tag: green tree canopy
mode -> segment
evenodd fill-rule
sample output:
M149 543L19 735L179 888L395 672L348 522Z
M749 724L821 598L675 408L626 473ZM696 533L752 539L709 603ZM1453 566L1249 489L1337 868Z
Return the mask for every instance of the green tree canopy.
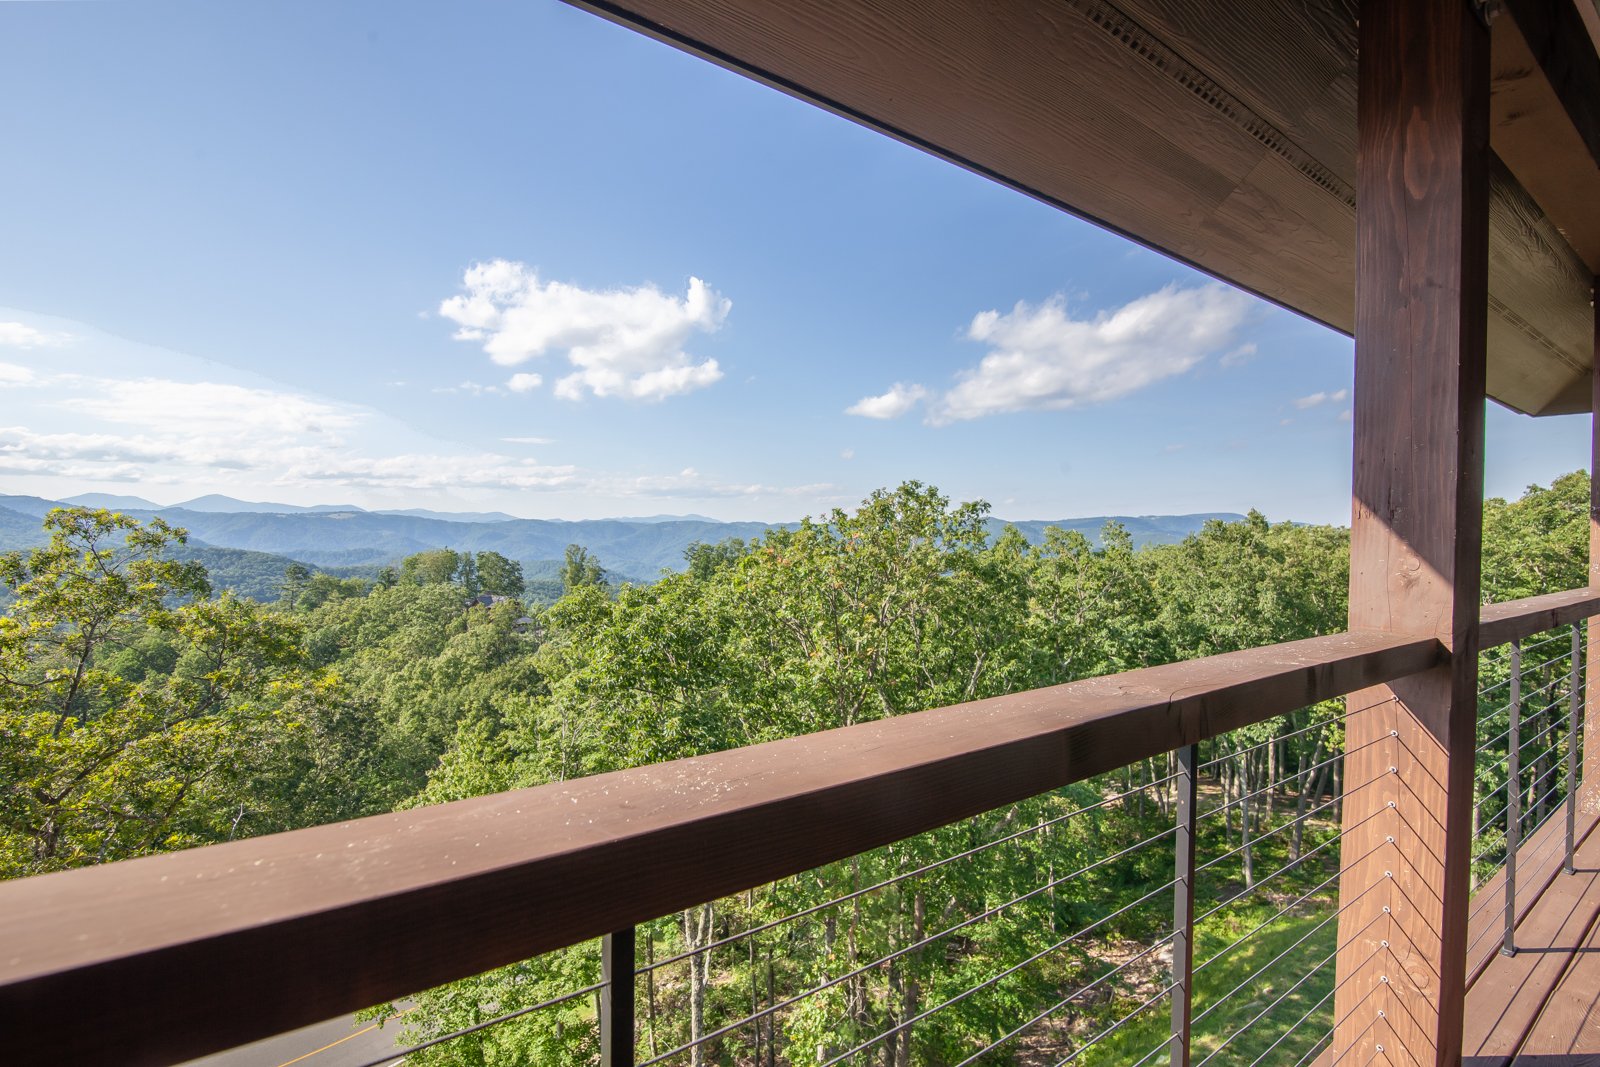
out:
M449 548L440 548L411 555L402 560L400 571L401 580L419 585L454 584L459 579L462 563L462 555Z
M44 522L50 541L38 550L0 555L0 577L15 599L0 623L0 873L13 876L132 856L218 838L224 814L237 800L235 788L318 693L318 683L302 671L298 628L284 616L231 596L209 600L202 567L165 558L166 549L184 542L184 533L155 518L145 525L105 510L55 509Z
M519 597L525 592L525 585L521 564L495 551L479 551L476 556L476 568L478 580L483 592L512 597Z
M605 572L599 560L581 545L571 544L566 547L561 577L563 592L568 593L584 587L604 585L605 579Z

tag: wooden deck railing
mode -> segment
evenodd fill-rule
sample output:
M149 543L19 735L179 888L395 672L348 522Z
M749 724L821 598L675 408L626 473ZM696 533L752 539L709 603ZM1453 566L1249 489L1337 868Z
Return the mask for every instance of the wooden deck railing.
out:
M0 884L0 1034L14 1063L165 1064L241 1044L598 936L830 862L1313 704L1429 670L1448 656L1437 640L1351 632L1156 667L647 767L349 822ZM1486 608L1480 626L1485 647L1600 613L1600 595L1583 589Z

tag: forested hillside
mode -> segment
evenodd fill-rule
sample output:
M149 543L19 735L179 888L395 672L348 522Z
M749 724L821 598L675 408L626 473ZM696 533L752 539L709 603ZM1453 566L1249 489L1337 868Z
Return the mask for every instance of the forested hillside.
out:
M1125 528L1108 525L1096 544L1079 531L991 532L985 505L952 504L931 487L911 483L797 527L690 546L682 569L651 584L610 585L594 554L574 547L545 579L564 592L548 609L527 602L528 578L514 557L494 550L419 552L368 581L287 567L277 605L211 591L206 569L167 522L86 509L52 512L39 547L0 554L0 581L13 597L0 623L0 877L23 876L636 766L1101 674L1344 629L1348 559L1346 530L1266 521L1212 522L1177 543L1136 548ZM1163 791L1107 807L1096 825L1016 844L1004 865L945 871L924 891L870 898L842 928L825 924L787 946L781 964L726 954L651 988L649 1039L664 1048L694 1033L759 982L809 983L910 943L941 916L975 915L1045 869L1094 861L1108 842L1143 837L1170 821ZM790 1063L816 1063L988 974L1019 951L1018 924L980 922L938 953L900 955L886 982L843 982L759 1029L727 1037L716 1058L747 1062L753 1041ZM1132 781L1087 783L794 880L644 927L651 952L673 954L970 846L974 836L1047 821L1066 806L1097 805ZM1588 477L1580 472L1485 508L1484 595L1500 600L1581 585L1587 578ZM1093 974L1137 928L1113 922L1080 947L925 1021L894 1063L956 1063L1070 975ZM421 995L402 1022L412 1036L430 1036L592 981L595 953L586 946ZM593 1055L592 1011L580 1001L417 1054L409 1063L516 1064L581 1061ZM1037 930L1104 914L1111 895L1161 881L1157 870L1109 868L1029 901L1021 914ZM1329 766L1343 735L1311 709L1270 750L1278 768ZM1328 878L1329 853L1299 867L1329 817L1257 847L1313 884ZM1308 773L1272 795L1288 811L1335 793L1329 773ZM1245 796L1269 770L1248 760L1208 784L1220 797ZM1222 843L1248 831L1231 817L1212 828ZM1241 906L1223 917L1249 924L1257 914ZM1272 826L1273 798L1250 819ZM1292 912L1268 933L1298 931Z
M61 503L36 497L0 496L0 551L40 543L39 521L51 508L73 504L109 508L144 521L158 517L189 532L191 547L215 547L275 555L317 568L383 567L415 553L445 546L461 551L495 551L534 570L562 559L567 544L579 544L604 560L615 579L650 582L663 570L682 570L686 548L693 543L762 537L773 523L727 522L690 516L572 521L516 519L502 513L442 513L419 509L368 511L348 505L299 506L241 501L214 495L162 508L138 497L85 494ZM1236 520L1243 516L1227 514L1095 517L1046 522L1032 521L1015 524L1030 541L1040 540L1047 525L1080 531L1094 541L1108 521L1121 524L1136 545L1176 542L1213 519ZM218 584L256 598L257 581L245 586L219 580ZM990 519L990 532L998 536L1005 523ZM234 557L227 565L237 570L243 561ZM18 516L33 516L33 522L18 521Z

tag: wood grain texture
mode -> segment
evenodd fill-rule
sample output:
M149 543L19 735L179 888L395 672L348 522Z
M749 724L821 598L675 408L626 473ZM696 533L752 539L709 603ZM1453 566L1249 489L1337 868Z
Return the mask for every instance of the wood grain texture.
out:
M156 1064L180 1061L588 939L810 868L1337 695L1434 667L1441 651L1432 636L1343 634L1133 672L624 772L269 837L0 884L0 1030L17 1062ZM84 1003L95 1004L96 1027L79 1026Z
M1529 1050L1529 1037L1542 1031L1539 1052L1550 1052L1582 1032L1581 1022L1562 1009L1578 989L1592 999L1600 986L1581 981L1573 991L1569 977L1600 917L1600 835L1593 834L1593 818L1580 831L1574 876L1559 873L1565 832L1560 820L1554 820L1526 843L1518 854L1538 863L1526 869L1538 879L1524 883L1520 866L1518 877L1519 913L1517 932L1518 955L1506 957L1497 950L1501 915L1496 907L1482 917L1489 949L1481 972L1467 994L1465 1062L1510 1064L1519 1052ZM1600 1040L1591 1040L1581 1051L1600 1053ZM1493 898L1499 887L1486 885L1483 891ZM1575 1051L1570 1046L1558 1048L1562 1052Z
M1480 647L1486 649L1600 614L1600 590L1583 588L1484 606L1480 612Z
M1589 34L1591 41L1597 52L1600 52L1600 0L1572 0Z
M1357 901L1341 913L1333 1054L1359 1064L1381 1054L1390 1063L1446 1066L1460 1062L1476 709L1489 231L1488 32L1460 0L1363 0L1360 15L1356 352L1350 625L1437 637L1453 654L1445 666L1350 698L1351 709L1380 703L1385 712L1348 715L1341 900Z
M1559 938L1551 948L1569 950L1566 968L1550 992L1521 1046L1515 1063L1523 1067L1595 1067L1600 1063L1600 921L1589 928L1587 939L1577 944ZM1592 878L1592 862L1587 872Z
M1540 359L1489 359L1485 386L1493 397L1518 398L1519 409L1530 414L1569 414L1588 411L1590 363L1583 358L1591 343L1593 317L1590 307L1592 273L1549 218L1498 157L1491 160L1489 227L1490 248L1489 353L1513 352L1532 347L1544 353ZM1569 400L1575 390L1580 402L1574 407Z
M1546 893L1562 874L1565 857L1565 819L1551 819L1521 842L1516 883L1516 909L1519 945L1525 934L1536 938L1525 943L1538 948L1538 930L1549 930L1550 916L1543 913ZM1469 1004L1471 992L1502 956L1504 921L1504 868L1473 892L1467 943ZM1473 1020L1469 1014L1465 1048L1471 1049L1475 1040L1481 1044L1494 1028L1487 1020ZM1600 816L1586 815L1577 822L1576 837L1581 846L1588 841ZM1581 895L1595 898L1596 909L1600 911L1600 882L1593 893L1585 889ZM1588 848L1600 846L1600 838L1595 843L1580 850L1580 858L1590 855ZM1532 923L1525 931L1523 924Z
M1583 20L1571 0L1506 0L1506 6L1521 35L1564 108L1569 120L1588 150L1591 164L1600 168L1600 55L1593 46Z
M1600 626L1591 621L1587 636L1584 777L1581 794L1585 812L1600 813ZM1591 376L1591 490L1590 495L1589 588L1600 591L1600 373ZM1600 307L1592 310L1595 365L1600 368Z
M1352 0L1318 3L1234 4L1224 8L1165 0L1119 0L1119 6L1199 67L1216 72L1236 95L1350 184L1356 168L1355 107L1356 3ZM1339 115L1338 121L1327 121L1331 113Z
M1497 152L1587 265L1589 274L1600 273L1600 213L1594 209L1600 202L1600 169L1589 160L1587 149L1513 18L1496 19L1492 35L1491 119L1493 144Z
M1352 0L1289 4L1257 0L1228 5L1196 5L1190 0L1079 0L1029 4L956 0L601 0L578 5L707 58L1140 241L1344 332L1354 328L1355 241L1356 27ZM1491 396L1517 411L1559 412L1573 368L1589 366L1588 348L1551 328L1584 308L1562 276L1528 268L1540 251L1525 228L1496 226L1492 240L1494 309ZM1572 171L1566 156L1544 163L1551 144L1519 118L1505 147L1548 190ZM1568 195L1567 232L1600 225L1600 199Z

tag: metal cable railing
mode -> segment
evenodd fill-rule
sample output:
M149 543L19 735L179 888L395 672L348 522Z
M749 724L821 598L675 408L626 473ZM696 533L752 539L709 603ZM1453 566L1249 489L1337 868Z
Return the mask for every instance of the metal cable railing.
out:
M615 1011L615 953L609 939L587 942L466 980L458 985L420 993L406 1002L383 1005L357 1016L376 1020L382 1026L398 1023L397 1047L359 1063L356 1067L386 1067L400 1063L427 1064L433 1051L446 1055L446 1062L459 1062L454 1054L470 1042L538 1048L549 1062L583 1062L601 1053L604 1034L599 1021Z
M1265 720L847 858L417 996L376 1014L401 1016L409 1044L363 1066L468 1062L598 1062L604 1067L884 1063L1174 1065L1310 1063L1339 1034L1337 1062L1356 1062L1384 1014L1369 990L1352 1005L1338 991L1367 965L1340 956L1373 945L1367 964L1390 943L1372 930L1391 918L1378 853L1396 841L1368 825L1393 813L1403 782L1381 747L1398 741L1395 696L1326 703ZM1486 945L1515 952L1519 878L1546 877L1562 850L1571 869L1574 795L1582 743L1583 632L1580 624L1483 652L1476 751L1469 955ZM1370 867L1375 877L1340 894L1345 873ZM1565 840L1551 825L1566 813ZM1361 779L1344 781L1347 762Z
M1481 657L1471 876L1477 897L1469 910L1469 958L1498 940L1501 953L1515 954L1519 874L1544 871L1555 852L1564 853L1563 869L1572 872L1578 768L1584 742L1581 709L1586 666L1583 621L1483 652ZM1565 816L1565 837L1549 834L1529 848L1553 820ZM1502 916L1498 924L1489 920L1496 907Z
M368 1065L432 1062L429 1054L452 1042L508 1042L553 1053L541 1059L595 1060L610 1067L735 1062L755 1065L941 1061L963 1067L977 1063L1146 1064L1192 1054L1196 1063L1302 1056L1331 1012L1338 921L1366 895L1338 902L1339 844L1356 826L1339 827L1344 710L1325 705L1268 720L1189 748L763 887L510 968L483 987L484 1005L471 1024L445 1029L435 997L405 1019L412 1044ZM525 1006L508 1003L505 990L537 999ZM1385 699L1347 713L1358 715L1390 703Z
M1196 991L1187 1058L1171 1061L1199 1064L1306 1062L1326 1045L1332 1031L1336 960L1345 943L1355 943L1385 916L1379 911L1351 930L1340 931L1376 886L1341 900L1339 889L1341 854L1364 827L1389 809L1385 806L1347 825L1340 816L1345 800L1383 783L1381 777L1346 786L1342 780L1344 757L1393 739L1393 731L1383 730L1350 752L1344 751L1343 728L1352 717L1383 713L1394 701L1385 697L1323 718L1330 751L1306 762L1305 772L1330 775L1327 788L1298 783L1299 771L1269 779L1264 784L1215 806L1225 820L1231 807L1241 816L1259 806L1258 798L1286 790L1308 798L1281 822L1269 824L1197 866L1199 892L1215 899L1197 918L1197 941L1205 950L1193 968ZM1358 863L1389 845L1384 841L1363 849ZM1301 835L1304 847L1286 847Z

